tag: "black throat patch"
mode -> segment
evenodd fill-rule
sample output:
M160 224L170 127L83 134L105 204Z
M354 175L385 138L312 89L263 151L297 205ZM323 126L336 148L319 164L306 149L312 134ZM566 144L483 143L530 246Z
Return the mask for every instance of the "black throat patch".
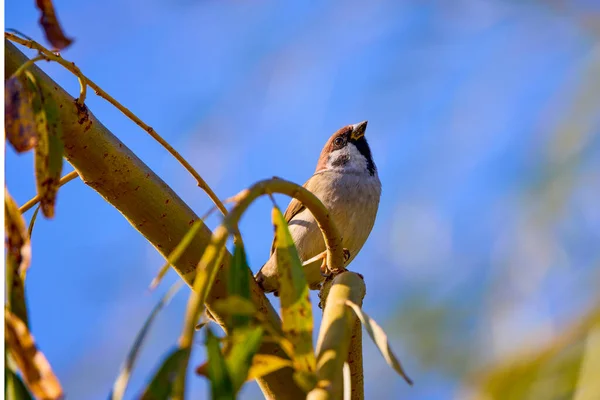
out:
M356 147L360 153L364 156L367 162L367 169L372 177L376 171L376 167L372 158L370 148L365 137L363 136L356 140L352 140L352 142Z

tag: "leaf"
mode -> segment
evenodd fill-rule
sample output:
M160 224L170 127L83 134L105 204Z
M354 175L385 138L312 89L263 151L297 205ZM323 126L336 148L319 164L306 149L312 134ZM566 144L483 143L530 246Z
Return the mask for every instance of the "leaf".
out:
M204 251L203 255L199 262L196 275L194 278L193 289L190 295L186 309L186 313L183 330L179 338L179 343L182 348L191 350L192 345L195 332L195 327L202 312L208 292L214 281L217 273L219 269L226 250L225 244L228 236L228 230L222 224L213 233L211 241ZM181 364L176 387L177 391L176 396L181 398L185 389L185 383L190 353L188 353Z
M61 50L69 46L74 40L66 37L59 23L51 0L36 0L37 7L41 12L40 23L42 26L47 39L56 50Z
M230 350L227 352L226 359L227 368L236 394L247 379L248 373L252 363L253 358L261 345L264 331L262 327L254 327L252 328L243 328L235 330L229 337L231 341Z
M218 338L214 335L210 329L206 329L206 349L208 357L208 375L211 385L211 400L224 400L235 399L233 386L226 362L221 351Z
M369 335L380 351L386 361L398 374L404 378L409 385L413 386L413 381L408 377L400 363L390 347L387 336L382 328L372 319L357 305L349 300L344 301L355 313L367 331Z
M203 225L202 220L198 220L193 223L191 227L178 244L168 256L167 258L167 262L162 266L157 275L152 281L150 285L150 289L155 289L169 269L171 265L176 264L179 259L184 252L192 241L198 231Z
M49 363L43 354L37 348L34 340L23 321L14 314L8 310L5 310L5 338L7 345L7 349L19 368L28 387L36 398L49 399L62 399L63 395L62 389L58 380L54 374Z
M265 354L256 354L253 359L252 364L248 373L247 380L254 380L286 367L292 367L293 365L291 360L282 358L277 356Z
M299 257L285 220L280 210L274 206L272 213L272 217L275 229L275 244L278 269L280 276L280 292L282 327L285 337L291 342L294 350L293 360L295 369L300 372L314 373L316 366L316 361L313 348L312 337L313 326L312 309L309 296L309 290ZM311 387L303 387L308 391Z
M173 383L182 363L186 356L188 351L187 349L176 349L170 353L154 376L150 383L146 388L140 399L143 400L165 400L169 399L173 388Z
M58 118L58 110L54 101L51 97L46 96L38 85L35 77L30 71L26 70L22 73L27 77L32 88L35 92L33 99L33 108L35 116L36 128L38 135L38 140L35 150L35 158L36 184L42 211L47 218L53 218L57 191L60 185L60 181L63 163L63 155L64 145L62 139L62 130L60 122Z
M28 320L25 296L24 280L31 261L31 249L29 237L23 217L18 211L18 207L6 188L5 189L5 228L7 240L6 265L6 285L8 304L9 309L28 326Z
M6 400L33 400L31 394L19 376L13 371L7 367L5 369L5 396Z
M28 232L28 236L31 241L31 239L32 233L35 222L40 209L40 205L38 205L35 210L31 218L29 225Z
M155 306L136 337L118 377L113 386L109 399L122 399L125 393L130 377L132 371L140 349L147 334L155 318L159 312L171 299L182 286L183 281L179 281L170 288Z
M27 79L22 73L9 78L5 84L5 134L7 139L16 151L20 153L31 150L37 143L38 139L33 108L33 94L28 87Z
M240 237L236 236L235 245L232 263L230 268L228 280L228 294L246 300L250 300L250 276L249 269L243 243ZM232 327L244 326L248 324L251 316L238 314L232 314Z

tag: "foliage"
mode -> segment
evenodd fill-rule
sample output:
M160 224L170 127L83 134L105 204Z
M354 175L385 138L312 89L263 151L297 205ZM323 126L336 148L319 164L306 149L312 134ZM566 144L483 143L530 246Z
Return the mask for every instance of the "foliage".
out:
M128 116L167 149L194 177L224 215L222 223L214 232L209 232L200 218L172 222L178 225L174 248L166 250L166 262L150 286L156 287L170 266L175 268L192 288L179 342L157 367L140 397L144 399L184 398L189 360L192 353L197 321L203 313L213 313L226 334L220 339L209 325L204 330L207 361L195 370L209 380L212 399L234 399L245 383L251 379L263 380L265 395L274 398L302 398L317 393L327 399L332 387L339 384L332 376L341 375L341 367L347 360L352 326L323 322L319 338L343 338L338 342L330 339L328 346L313 346L314 319L304 269L283 216L276 206L272 211L281 287L281 320L266 307L267 301L261 293L257 294L252 280L238 223L248 206L260 196L275 193L287 194L301 202L316 216L328 247L325 258L331 270L343 270L343 251L338 233L321 202L300 186L278 179L259 182L234 197L232 210L228 211L192 166L152 129L81 73L77 67L34 41L7 34L8 39L37 50L39 55L11 72L5 86L6 139L17 152L35 151L36 199L20 209L5 188L5 203L7 250L5 324L7 357L5 395L10 399L42 398L53 399L63 398L62 388L49 363L36 344L30 331L25 292L27 272L31 254L30 239L39 208L47 219L55 216L58 188L69 180L62 176L64 149L70 139L62 130L71 129L64 116L69 112L79 120L87 121L93 118L85 105L85 93L88 86ZM533 352L531 356L496 365L473 380L472 391L484 398L546 398L550 395L570 396L599 390L592 380L579 373L581 364L597 365L597 312L593 311L588 323L561 341ZM410 384L412 383L392 350L384 330L346 293L345 297L338 294L325 296L330 309L338 305L341 317L360 320L388 364ZM56 62L68 69L78 78L82 90L71 111L59 110L54 97L45 88L48 79L32 65L42 59ZM171 289L153 309L136 338L110 395L114 399L122 399L144 340L159 311L173 294ZM47 38L58 50L66 47L73 41L63 34L50 1L38 1ZM182 270L183 260L192 248L200 249L193 260L194 268ZM136 173L153 178L140 160L129 180L137 183ZM37 203L41 203L33 215L27 231L23 213ZM128 204L124 215L134 223L141 223L132 211L137 205ZM226 285L225 296L210 296L218 284ZM180 199L167 187L158 185L166 198ZM227 252L226 242L234 236L233 257ZM148 240L157 247L161 247L156 235L147 234ZM551 379L555 384L549 389L538 382ZM93 128L80 122L80 132ZM90 167L107 172L104 164ZM109 151L122 151L112 147L109 140ZM89 153L100 152L92 145ZM80 175L76 172L68 175L71 179ZM93 188L100 192L103 188L98 184ZM275 379L275 373L287 370ZM344 351L327 353L334 348ZM108 172L106 181L113 179ZM346 286L351 293L352 285Z
M183 398L185 393L185 378L197 322L225 259L227 238L234 236L235 247L231 264L227 272L227 295L213 304L212 311L218 313L227 335L222 341L213 334L210 327L205 328L208 362L197 369L211 381L212 399L234 398L244 383L251 379L267 380L282 370L288 370L292 379L287 385L290 398L303 397L317 385L317 369L315 352L312 341L313 315L303 267L280 209L274 207L275 244L281 269L281 324L264 314L263 307L256 303L255 283L248 266L242 239L237 228L238 222L249 205L260 196L273 193L285 193L301 201L317 218L329 250L323 257L334 270L343 270L344 254L337 231L322 203L310 192L298 185L278 179L271 179L256 184L236 196L233 208L226 214L221 226L214 231L197 264L183 330L178 347L167 355L141 396L148 399ZM47 361L40 367L22 349L22 342L14 338L24 337L27 343L33 343L22 320L27 321L23 290L13 290L24 286L25 271L28 267L30 250L29 239L37 214L31 218L29 232L21 215L38 202L45 217L53 217L58 188L82 172L71 173L61 180L63 139L68 142L70 136L61 133L63 115L56 112L54 97L46 92L33 65L35 58L20 68L10 79L6 95L12 102L7 112L7 134L16 150L23 151L34 148L36 152L36 175L38 179L38 195L19 210L6 191L7 235L9 242L7 282L12 282L8 306L20 314L21 319L15 316L5 320L14 333L7 345L26 385L36 396L40 396L40 386L31 377L31 371L38 369L44 373L42 383L51 381L52 398L62 395L58 383ZM157 315L174 291L169 291L153 310L137 336L111 394L111 398L122 399L146 334ZM151 285L157 285L169 266L177 266L191 244L205 227L200 219L193 221L167 257L167 262ZM90 81L83 74L36 43L7 33L8 38L40 50L40 58L59 62L72 70L82 84L82 94ZM85 95L75 101L77 114L87 109L82 102ZM11 387L21 390L19 375L11 376ZM284 354L270 353L274 348L268 343L276 343ZM340 354L342 365L347 355ZM216 199L217 209L223 204ZM44 360L43 356L37 356L37 361Z

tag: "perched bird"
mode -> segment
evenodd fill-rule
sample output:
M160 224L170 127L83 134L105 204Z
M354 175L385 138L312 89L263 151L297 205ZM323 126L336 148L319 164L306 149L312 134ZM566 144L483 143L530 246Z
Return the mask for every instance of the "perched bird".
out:
M327 208L342 237L342 246L350 252L346 265L357 255L367 239L374 225L381 194L381 185L368 143L365 137L367 120L359 123L341 128L331 136L323 148L314 174L303 186L317 196ZM306 261L323 252L326 248L321 232L312 214L299 201L292 199L284 215L301 260ZM256 281L265 292L277 292L279 286L276 256L272 245L270 258L255 276ZM309 286L315 289L324 278L320 275L307 276Z

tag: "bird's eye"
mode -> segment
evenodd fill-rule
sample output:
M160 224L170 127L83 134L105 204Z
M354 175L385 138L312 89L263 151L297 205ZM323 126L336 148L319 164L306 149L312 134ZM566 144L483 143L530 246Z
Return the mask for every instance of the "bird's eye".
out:
M342 147L344 143L344 138L340 136L341 137L337 137L334 141L334 145L339 148L340 147Z

